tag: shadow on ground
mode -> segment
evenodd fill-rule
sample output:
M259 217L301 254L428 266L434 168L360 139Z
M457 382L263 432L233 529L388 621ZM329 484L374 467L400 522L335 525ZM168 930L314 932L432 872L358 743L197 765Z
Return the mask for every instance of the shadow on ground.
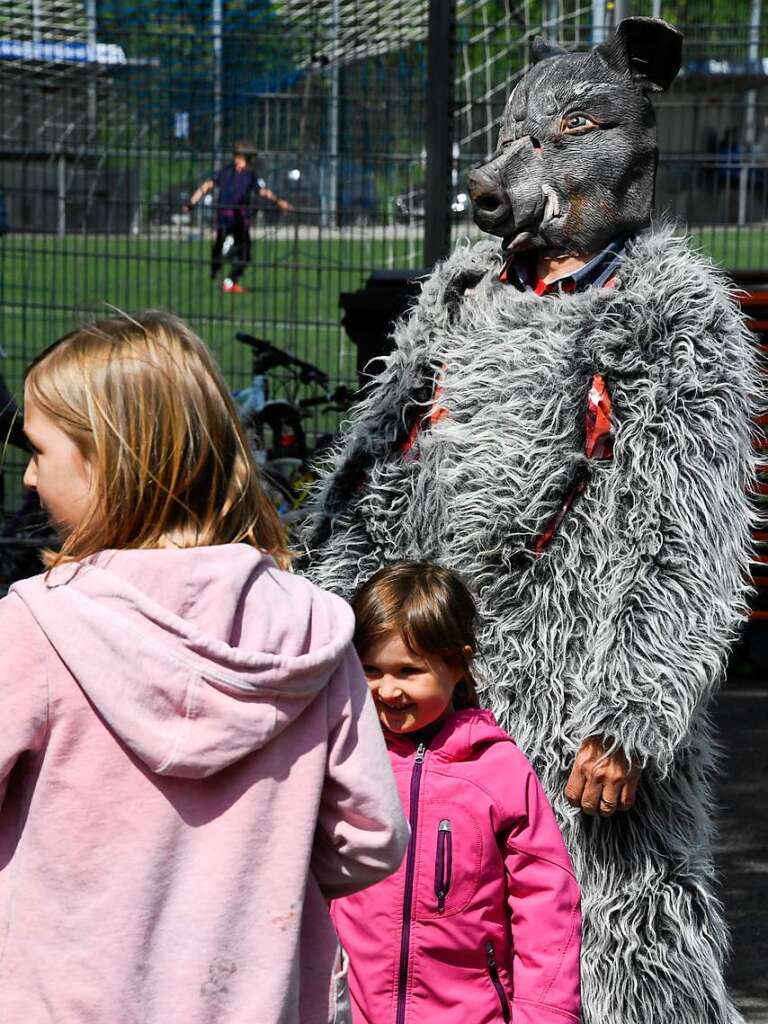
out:
M749 1024L768 1024L768 770L768 689L725 690L717 700L713 715L720 731L723 761L716 788L719 805L719 834L715 849L723 902L732 933L733 951L728 971L728 982L732 995Z

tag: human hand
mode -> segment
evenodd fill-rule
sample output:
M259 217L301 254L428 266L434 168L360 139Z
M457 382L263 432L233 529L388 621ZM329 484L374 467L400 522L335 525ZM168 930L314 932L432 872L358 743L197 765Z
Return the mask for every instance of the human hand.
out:
M584 740L576 757L565 791L566 798L572 806L579 807L587 814L594 815L598 813L604 817L611 817L617 810L626 811L634 804L641 772L641 768L630 766L622 751L607 756L605 739L600 736L592 736Z
M288 201L284 199L278 199L277 202L278 207L284 212L293 212L294 208L292 204Z
M190 204L185 202L186 203L182 203L181 208L181 212L185 214L186 214L190 213L192 208Z

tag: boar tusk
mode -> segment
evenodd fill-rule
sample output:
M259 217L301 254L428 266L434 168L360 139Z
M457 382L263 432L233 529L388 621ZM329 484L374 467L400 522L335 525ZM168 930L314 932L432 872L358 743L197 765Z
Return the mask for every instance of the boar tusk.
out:
M546 201L543 220L545 222L560 216L560 208L559 199L554 189L549 184L542 184L541 188Z

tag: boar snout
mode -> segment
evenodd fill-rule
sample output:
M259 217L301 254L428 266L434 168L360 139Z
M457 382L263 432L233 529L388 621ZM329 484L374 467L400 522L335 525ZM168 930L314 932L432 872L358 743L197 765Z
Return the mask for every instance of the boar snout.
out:
M495 228L511 219L512 211L511 203L503 186L500 177L484 168L477 168L468 175L468 190L474 209L474 218L479 227L484 231L493 232Z
M500 152L489 162L473 170L468 177L468 190L473 203L474 221L483 231L509 239L512 244L518 235L521 242L540 222L544 212L542 177L541 144L530 135L502 144Z

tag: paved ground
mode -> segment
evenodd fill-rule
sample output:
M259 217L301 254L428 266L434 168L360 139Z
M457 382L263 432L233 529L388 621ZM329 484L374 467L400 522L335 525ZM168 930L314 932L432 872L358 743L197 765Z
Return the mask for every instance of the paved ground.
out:
M721 896L732 932L733 950L728 976L731 992L749 1024L768 1024L768 770L768 688L750 690L725 690L719 698L714 717L720 728L724 758L717 790L720 807L720 825L716 856L722 885Z

